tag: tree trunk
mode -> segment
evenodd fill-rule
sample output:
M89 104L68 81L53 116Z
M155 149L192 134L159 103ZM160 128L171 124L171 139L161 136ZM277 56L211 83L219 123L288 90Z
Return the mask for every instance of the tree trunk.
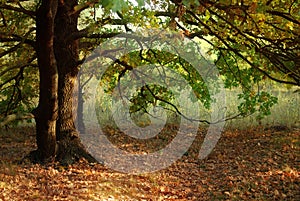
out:
M43 1L37 12L36 29L37 50L37 54L39 70L39 75L40 81L39 86L40 90L39 95L39 103L37 108L33 111L36 123L36 131L37 135L36 138L38 147L37 151L31 153L36 160L41 160L46 161L55 157L56 147L56 124L58 105L57 93L58 85L58 73L55 59L53 43L54 37L54 21L57 9L57 0L50 0L46 1Z
M77 81L77 86L75 87L78 87L78 97L77 112L76 125L80 133L85 133L85 126L83 116L83 107L84 103L83 92L83 88L82 84L80 80L80 77Z
M75 123L78 92L78 87L75 86L78 72L78 41L69 37L77 32L78 14L72 14L75 5L77 5L77 0L66 0L62 1L54 0L43 0L37 12L36 22L37 32L36 30L37 49L37 53L40 81L39 105L33 112L36 122L36 137L38 149L30 154L30 159L39 162L46 162L50 159L58 161L64 164L69 164L77 161L82 157L91 162L97 162L91 155L87 153L79 138L79 134L76 129Z
M80 141L78 132L75 125L78 91L78 89L75 84L77 80L78 70L78 41L70 39L73 33L77 32L78 14L70 14L77 2L76 0L69 0L67 1L59 1L57 13L55 21L55 38L54 42L55 54L59 76L58 81L58 119L56 128L57 128L56 132L58 147L57 160L67 164L72 163L82 157L86 158L89 161L95 161L86 151Z

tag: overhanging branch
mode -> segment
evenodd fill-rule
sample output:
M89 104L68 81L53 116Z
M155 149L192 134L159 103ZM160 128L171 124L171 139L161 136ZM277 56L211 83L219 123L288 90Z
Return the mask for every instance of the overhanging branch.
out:
M272 15L275 15L283 18L296 24L300 25L300 21L299 21L295 19L288 13L281 12L279 11L271 10L267 10L266 12Z
M82 38L95 38L102 39L111 38L122 33L118 32L114 33L101 33L97 34L93 33L92 34L87 30L89 29L84 29L82 30L81 30L72 34L69 38L66 39L69 41L76 40Z
M24 9L23 7L17 7L5 4L0 4L0 9L2 9L14 11L25 14L29 16L34 19L36 18L36 13L32 11Z

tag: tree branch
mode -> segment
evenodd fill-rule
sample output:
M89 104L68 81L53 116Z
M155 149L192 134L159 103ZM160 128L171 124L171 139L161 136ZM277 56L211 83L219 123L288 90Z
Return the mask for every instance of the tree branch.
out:
M275 15L283 18L287 20L297 24L300 25L300 21L297 20L293 18L292 17L289 13L285 13L278 11L271 10L267 10L266 12L272 15Z
M31 28L25 35L20 42L21 43L19 43L16 45L5 51L1 53L0 54L0 58L10 53L16 51L19 47L23 46L22 45L33 30L35 30L35 28ZM1 42L1 38L0 40Z
M13 34L10 36L5 36L5 35L0 33L0 42L18 42L23 41L24 44L28 44L29 45L35 49L36 49L36 45L35 41L30 39L24 38L15 34Z
M68 38L66 39L69 41L76 40L82 38L100 38L98 39L103 38L101 39L111 38L122 33L119 32L118 34L118 32L114 33L107 33L97 34L93 34L89 33L88 29L84 29L79 31L73 34Z
M3 118L1 118L0 123L0 128L5 126L14 121L24 120L29 119L33 119L34 117L35 116L31 113L24 113L26 114L20 113L16 113L18 114L11 114Z
M100 2L99 0L93 0L95 1L91 1L85 2L81 4L75 6L72 12L68 13L70 15L76 15L80 13L86 9L91 7Z
M4 4L0 4L0 8L2 9L14 11L22 13L27 15L33 18L34 20L36 17L36 13L32 11L24 9L23 7L15 7L10 5Z
M0 72L0 77L1 77L7 73L8 72L12 70L20 68L24 68L32 65L31 63L38 57L35 55L29 59L25 64L13 66L9 68L4 70L5 71Z
M267 72L264 70L260 68L252 62L251 62L244 56L240 53L240 50L238 50L232 47L216 32L212 30L210 26L209 26L205 23L201 21L202 20L198 18L196 14L195 14L191 11L187 10L188 13L200 24L208 30L210 34L216 37L217 38L226 46L228 50L233 52L233 53L239 57L247 63L253 68L258 70L259 71L263 74L270 79L279 83L288 84L299 86L300 85L299 81L292 81L282 80L272 76ZM243 34L242 33L243 38L244 36L246 40L248 40L253 43L254 41L251 38L251 40ZM256 49L259 49L260 47L257 42L254 43L256 45ZM197 23L193 23L194 25ZM234 26L233 27L234 29Z

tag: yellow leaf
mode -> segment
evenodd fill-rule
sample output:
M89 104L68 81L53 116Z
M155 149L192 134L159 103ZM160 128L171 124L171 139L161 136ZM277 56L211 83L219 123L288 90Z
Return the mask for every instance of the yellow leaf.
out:
M286 27L293 31L294 29L294 24L292 22L288 22L287 24L286 22Z

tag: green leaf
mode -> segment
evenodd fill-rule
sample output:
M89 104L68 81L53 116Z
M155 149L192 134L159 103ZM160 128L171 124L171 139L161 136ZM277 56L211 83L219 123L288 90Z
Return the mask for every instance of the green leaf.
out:
M101 3L103 7L114 12L125 10L127 10L128 9L128 5L126 1L122 0L103 0Z
M145 5L145 1L143 0L136 0L138 4L139 7L143 7Z

